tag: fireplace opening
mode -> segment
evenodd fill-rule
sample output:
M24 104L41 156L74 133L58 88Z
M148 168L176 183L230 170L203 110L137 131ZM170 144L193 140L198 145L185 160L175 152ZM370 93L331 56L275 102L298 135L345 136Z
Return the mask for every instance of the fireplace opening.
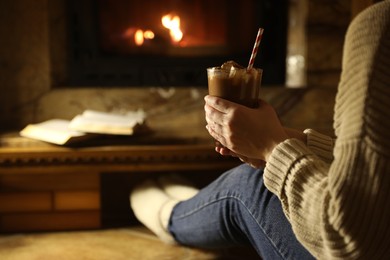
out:
M248 62L259 27L264 27L265 31L255 65L264 69L263 85L283 85L285 81L285 70L287 42L287 0L249 0L245 1L233 0L118 0L114 1L102 0L71 0L67 2L68 18L68 54L68 85L73 86L207 86L206 68L219 65L228 60L234 60L245 66Z

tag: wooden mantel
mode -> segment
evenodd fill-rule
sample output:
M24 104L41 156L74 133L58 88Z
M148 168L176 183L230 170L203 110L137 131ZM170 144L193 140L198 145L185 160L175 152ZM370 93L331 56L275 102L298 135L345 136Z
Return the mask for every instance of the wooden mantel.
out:
M230 165L233 160L222 157L215 152L211 144L199 143L197 144L157 145L114 145L78 148L70 148L54 146L40 145L33 146L29 145L18 147L0 147L0 174L16 174L20 172L26 172L26 168L30 174L47 172L54 173L67 172L70 168L79 172L95 170L100 172L107 171L115 172L120 171L140 171L193 170L216 169Z

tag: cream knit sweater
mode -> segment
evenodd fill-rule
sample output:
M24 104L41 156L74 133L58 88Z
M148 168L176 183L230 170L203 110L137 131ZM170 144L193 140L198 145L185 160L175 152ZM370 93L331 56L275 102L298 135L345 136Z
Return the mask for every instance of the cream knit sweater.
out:
M289 139L277 146L272 153L265 169L264 178L266 187L280 198L285 212L299 241L318 259L390 259L390 1L386 0L372 6L361 13L354 19L348 29L345 40L342 73L336 100L334 122L336 141L312 130L305 130L308 140L306 144L294 139Z

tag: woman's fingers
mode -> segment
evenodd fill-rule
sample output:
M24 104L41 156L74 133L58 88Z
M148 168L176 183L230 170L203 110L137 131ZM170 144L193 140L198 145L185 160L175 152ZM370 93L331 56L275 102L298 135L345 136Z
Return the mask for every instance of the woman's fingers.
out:
M204 99L207 105L208 105L223 113L227 113L232 105L232 104L236 104L227 100L220 98L208 95L206 95Z
M226 139L225 139L221 130L216 130L215 131L216 127L215 126L207 125L206 124L206 128L211 136L219 142L222 146L226 146ZM221 128L217 128L217 129L223 129Z
M222 112L207 104L205 104L204 111L205 109L205 114L206 122L211 125L212 124L218 124L222 125L227 123L226 122L230 119L228 119L228 114Z

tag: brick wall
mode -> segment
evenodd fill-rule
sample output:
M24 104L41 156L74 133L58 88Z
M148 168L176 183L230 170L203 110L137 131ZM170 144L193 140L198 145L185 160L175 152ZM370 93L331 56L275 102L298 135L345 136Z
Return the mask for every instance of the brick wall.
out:
M100 184L99 176L97 173L69 174L34 174L0 175L0 232L22 232L30 231L92 229L101 227Z

